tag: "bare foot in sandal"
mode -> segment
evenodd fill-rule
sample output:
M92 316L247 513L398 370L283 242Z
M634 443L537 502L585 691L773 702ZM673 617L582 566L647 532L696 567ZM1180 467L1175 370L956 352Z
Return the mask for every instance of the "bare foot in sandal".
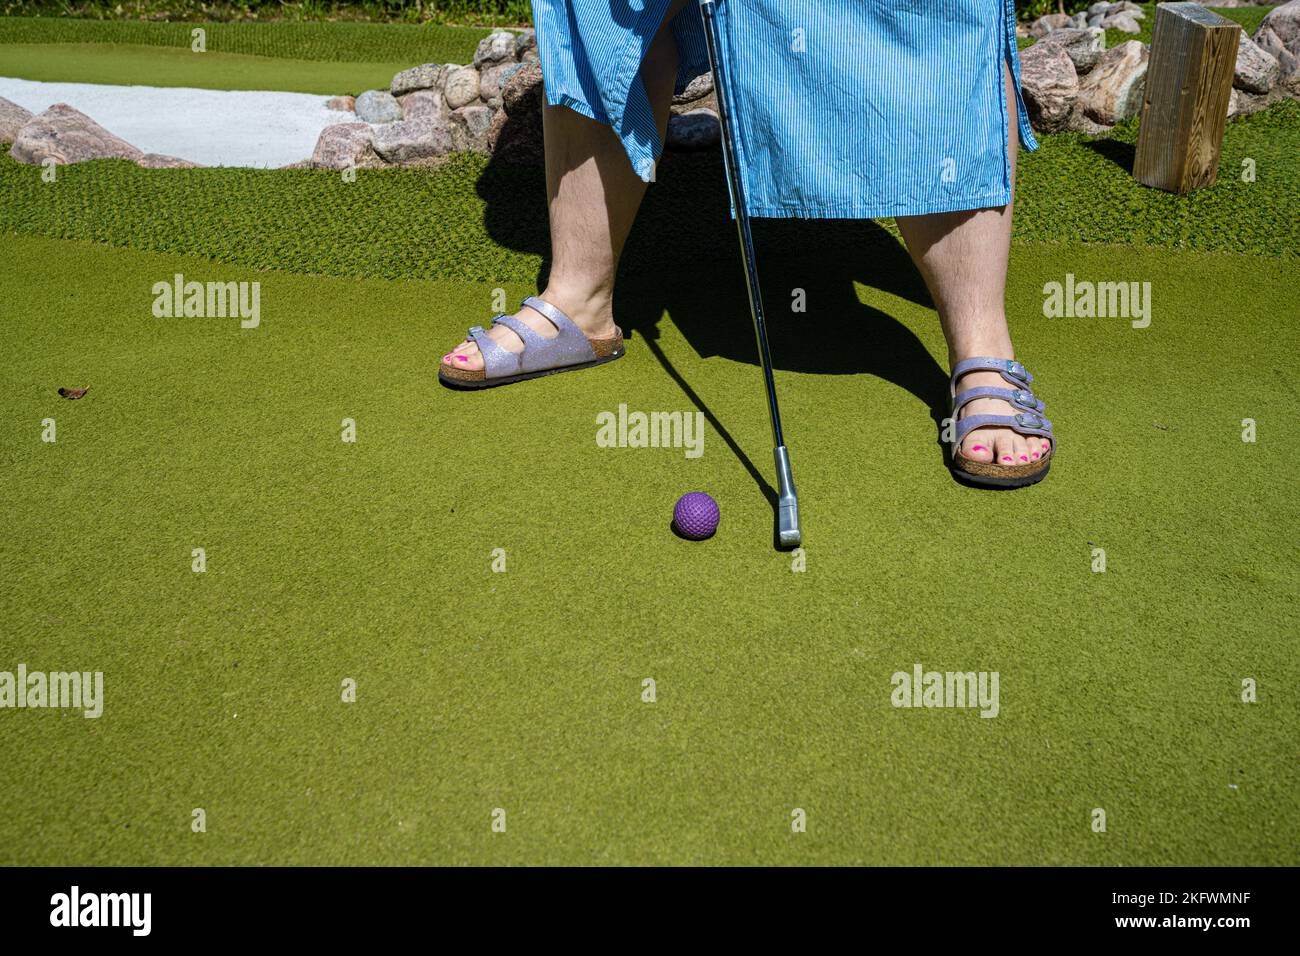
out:
M1044 402L1031 391L1032 375L1016 360L987 356L973 356L956 363L951 381L955 424L953 467L978 484L1006 487L1016 487L1036 482L1045 476L1054 441L1051 422L1044 417Z
M446 384L467 387L483 387L518 381L566 370L588 367L615 359L623 354L622 334L607 315L584 316L576 320L543 298L529 296L515 316L497 315L488 329L473 327L465 341L441 359L439 377Z
M575 308L569 308L564 313L590 338L602 339L612 337L616 328L608 312L586 314ZM460 345L442 357L442 365L467 371L482 371L484 367L482 355L476 343L467 337ZM523 306L513 316L539 334L548 338L556 336L556 326L538 311L528 306ZM524 350L523 340L505 325L497 324L487 330L488 337L508 351L518 353ZM539 298L549 301L544 293Z

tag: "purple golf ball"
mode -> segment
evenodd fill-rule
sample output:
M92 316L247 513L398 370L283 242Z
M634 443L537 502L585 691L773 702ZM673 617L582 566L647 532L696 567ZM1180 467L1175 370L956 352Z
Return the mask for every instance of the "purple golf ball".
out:
M690 492L680 497L674 507L673 522L676 528L684 537L694 540L700 540L709 537L715 533L720 519L720 510L716 501L704 492Z

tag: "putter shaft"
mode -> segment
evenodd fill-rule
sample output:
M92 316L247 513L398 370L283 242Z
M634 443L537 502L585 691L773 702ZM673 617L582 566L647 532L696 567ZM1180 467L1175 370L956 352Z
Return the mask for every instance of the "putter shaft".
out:
M735 148L731 92L721 51L721 39L716 17L716 0L700 0L700 8L705 28L706 45L713 77L719 113L724 164L733 203L750 307L762 366L773 438L778 490L778 541L782 547L797 547L801 541L797 496L791 472L788 451L785 446L766 330L763 305L747 203Z

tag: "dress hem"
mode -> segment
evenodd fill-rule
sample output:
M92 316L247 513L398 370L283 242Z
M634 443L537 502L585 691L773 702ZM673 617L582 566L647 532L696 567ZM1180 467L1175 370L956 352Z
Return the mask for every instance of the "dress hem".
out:
M754 218L840 219L881 219L995 208L1007 205L1011 199L1010 190L1000 190L995 193L931 203L916 207L900 208L900 204L867 206L827 207L802 206L796 207L748 207L749 215Z

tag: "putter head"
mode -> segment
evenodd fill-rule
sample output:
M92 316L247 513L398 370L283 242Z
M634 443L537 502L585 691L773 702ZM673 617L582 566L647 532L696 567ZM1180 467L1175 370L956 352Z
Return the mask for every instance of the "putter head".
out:
M790 468L788 452L785 446L778 446L774 453L778 480L777 537L780 548L798 548L801 543L801 531L799 519L798 502Z
M781 548L795 548L801 545L801 532L798 513L798 503L796 498L791 496L789 500L780 500L778 508L778 540Z

